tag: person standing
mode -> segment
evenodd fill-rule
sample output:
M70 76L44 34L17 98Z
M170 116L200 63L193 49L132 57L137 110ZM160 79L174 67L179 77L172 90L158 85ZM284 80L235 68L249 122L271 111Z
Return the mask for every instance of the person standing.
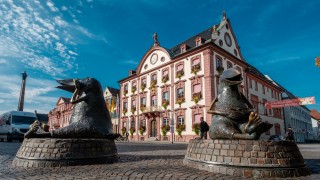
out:
M203 117L200 117L200 139L207 139L207 133L209 130L209 125L204 121Z
M286 140L293 141L294 141L294 133L291 127L289 127L286 133Z
M129 142L129 138L127 137L129 137L129 133L127 132L125 133L126 139L125 140Z

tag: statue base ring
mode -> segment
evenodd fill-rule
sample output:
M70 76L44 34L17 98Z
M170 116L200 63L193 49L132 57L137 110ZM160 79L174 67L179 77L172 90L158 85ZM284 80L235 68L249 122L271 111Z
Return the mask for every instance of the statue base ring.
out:
M228 175L259 178L292 177L306 176L311 174L310 170L305 166L303 158L296 143L288 141L275 141L253 140L202 140L195 139L190 140L183 164L190 167L211 172L224 174Z
M67 139L45 138L30 138L24 140L14 159L12 164L15 166L26 167L51 167L72 166L81 165L100 164L113 163L118 161L117 149L115 145L114 140L106 139Z

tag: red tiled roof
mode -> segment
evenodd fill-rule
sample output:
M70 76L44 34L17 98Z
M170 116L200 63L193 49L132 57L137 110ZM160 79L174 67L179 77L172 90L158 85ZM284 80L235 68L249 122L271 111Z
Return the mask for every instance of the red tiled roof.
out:
M311 110L311 117L317 120L320 120L320 113L319 112L315 110Z

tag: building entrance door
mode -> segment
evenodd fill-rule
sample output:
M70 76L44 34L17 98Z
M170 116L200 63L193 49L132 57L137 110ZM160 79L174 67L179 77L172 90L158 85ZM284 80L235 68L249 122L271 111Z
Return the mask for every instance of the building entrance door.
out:
M151 123L151 135L149 136L153 137L156 137L157 135L157 124L156 120L152 120Z

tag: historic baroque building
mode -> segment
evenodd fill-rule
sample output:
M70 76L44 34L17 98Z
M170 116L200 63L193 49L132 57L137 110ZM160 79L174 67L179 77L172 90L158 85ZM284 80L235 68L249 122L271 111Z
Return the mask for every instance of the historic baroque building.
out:
M220 23L213 26L170 49L167 49L161 46L158 40L157 34L154 35L154 45L143 56L136 70L130 70L129 76L119 81L121 98L120 109L120 127L124 132L129 131L133 132L132 139L137 140L155 139L162 140L187 141L195 137L195 133L192 130L193 124L199 122L201 117L210 124L212 119L212 115L206 113L211 103L218 93L219 77L223 70L232 67L237 69L241 72L244 79L240 88L243 93L252 103L255 110L259 112L263 121L268 121L275 126L268 132L261 137L265 139L272 134L284 134L283 114L281 109L275 109L272 111L265 111L264 106L265 102L280 100L282 90L255 68L247 63L241 54L240 48L234 34L229 20L224 13ZM169 127L166 125L172 125L176 128L184 128L182 132L182 136L178 136L177 132L172 133L168 132L165 136L161 133L162 127Z
M73 108L73 106L70 102L70 98L60 97L57 102L55 108L49 112L48 117L48 124L50 127L50 131L54 129L60 128L69 125L69 122Z

